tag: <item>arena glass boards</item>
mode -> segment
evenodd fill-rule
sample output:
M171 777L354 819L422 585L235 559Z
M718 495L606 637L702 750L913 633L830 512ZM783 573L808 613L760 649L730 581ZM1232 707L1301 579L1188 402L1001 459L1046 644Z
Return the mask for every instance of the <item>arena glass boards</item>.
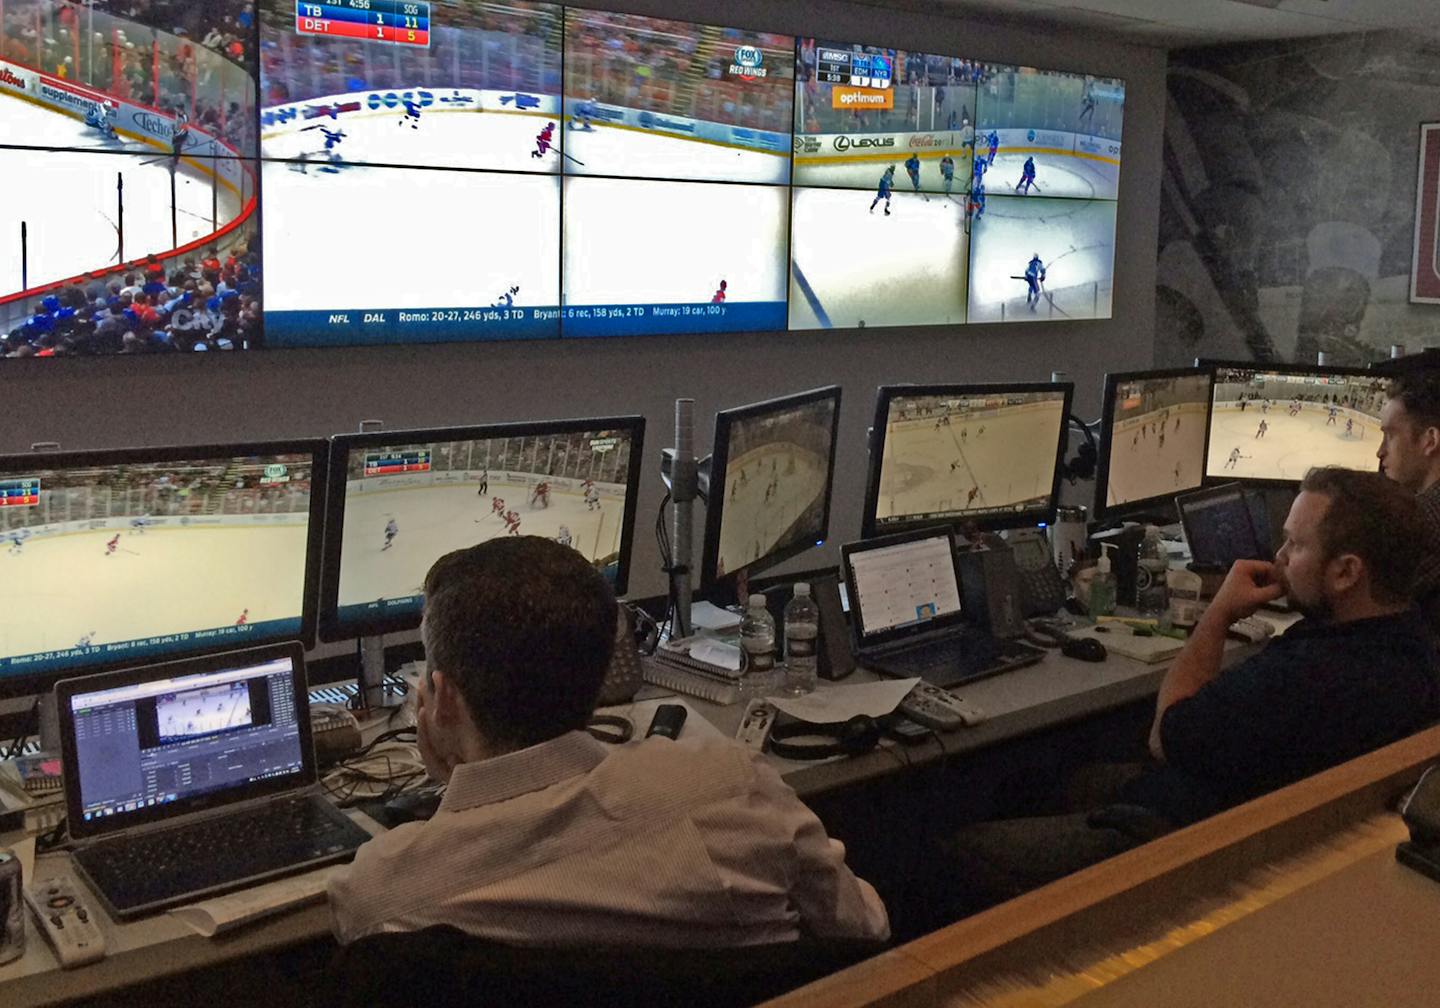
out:
M1099 454L1097 463L1095 517L1099 520L1141 510L1201 486L1204 478L1212 375L1207 369L1191 368L1106 374L1103 394Z
M28 694L62 677L163 657L282 640L312 641L324 495L325 443L310 440L73 453L9 455L0 460L0 566L17 587L0 610L0 694Z
M753 573L773 566L823 542L828 532L841 393L839 386L829 386L717 413L710 465L705 534L701 568L701 589L707 591L743 571Z
M1387 378L1368 369L1237 362L1205 362L1214 369L1214 382L1209 420L1206 478L1214 480L1301 480L1310 467L1333 465L1368 471L1378 471L1379 414L1386 398Z
M1023 383L983 385L882 386L878 391L875 418L871 432L862 536L866 538L934 524L972 524L983 529L1014 528L1054 521L1073 384Z
M631 416L341 435L331 440L330 478L334 481L327 511L324 571L319 622L321 639L329 641L415 628L421 621L423 579L432 564L446 553L505 535L543 535L575 548L608 577L618 595L626 591L643 450L644 418Z

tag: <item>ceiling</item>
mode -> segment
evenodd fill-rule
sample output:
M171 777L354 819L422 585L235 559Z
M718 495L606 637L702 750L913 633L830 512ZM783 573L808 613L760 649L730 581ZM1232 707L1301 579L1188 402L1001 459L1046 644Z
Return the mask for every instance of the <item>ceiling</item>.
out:
M882 2L885 7L905 6L1023 26L1059 26L1097 30L1137 43L1168 48L1252 40L1308 37L1387 29L1426 35L1440 42L1440 0L918 0L910 3Z

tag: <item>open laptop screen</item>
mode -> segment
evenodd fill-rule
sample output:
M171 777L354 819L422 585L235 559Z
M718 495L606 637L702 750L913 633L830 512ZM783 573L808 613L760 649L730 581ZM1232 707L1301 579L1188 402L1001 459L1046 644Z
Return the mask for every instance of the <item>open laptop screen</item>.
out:
M93 677L96 688L85 688L86 679L69 683L80 688L66 696L66 741L73 750L70 781L79 784L74 809L93 832L109 832L197 805L227 804L250 796L254 785L264 782L266 791L303 786L314 775L306 758L308 741L302 732L303 697L297 704L297 662L291 657L238 652L196 671L194 662L155 667L172 673L151 677L144 669Z
M862 645L889 638L898 631L918 632L938 623L946 625L953 621L945 618L961 615L962 603L951 537L947 532L930 532L920 537L914 535L895 537L903 541L848 550L846 558L849 578L852 615L859 630L858 636Z

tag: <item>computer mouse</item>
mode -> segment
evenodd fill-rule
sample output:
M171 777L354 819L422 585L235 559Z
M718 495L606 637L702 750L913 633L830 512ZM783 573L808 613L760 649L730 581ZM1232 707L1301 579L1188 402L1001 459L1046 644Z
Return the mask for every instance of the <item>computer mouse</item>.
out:
M1107 660L1108 652L1104 645L1094 638L1088 637L1076 637L1068 641L1061 646L1061 653L1068 657L1091 662L1101 662Z

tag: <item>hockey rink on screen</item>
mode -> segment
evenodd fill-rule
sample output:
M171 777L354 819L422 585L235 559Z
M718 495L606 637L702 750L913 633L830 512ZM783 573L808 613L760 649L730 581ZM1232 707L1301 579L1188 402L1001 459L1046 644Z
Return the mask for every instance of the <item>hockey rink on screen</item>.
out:
M1212 420L1206 472L1211 476L1300 480L1311 467L1333 465L1364 471L1378 471L1379 423L1373 416L1339 407L1335 423L1330 425L1327 406L1306 402L1297 416L1288 416L1288 403L1278 401L1264 414L1254 402L1243 411L1227 406L1218 410ZM1229 465L1229 456L1236 447L1241 455L1234 465ZM1264 436L1257 437L1261 419L1268 425ZM1346 433L1346 419L1355 421L1350 434Z
M886 437L876 512L877 518L920 513L1001 508L1049 496L1053 484L1055 460L1054 449L1063 404L1059 400L1044 406L969 417L951 416L949 425L936 426L936 417L891 422ZM969 501L970 490L979 486L975 500Z
M233 627L244 613L247 624L300 617L307 537L305 524L147 528L143 533L122 532L117 550L107 557L106 544L117 532L116 528L30 537L17 555L7 546L0 547L0 574L8 583L25 585L25 591L11 593L0 608L0 654L18 655L72 648L89 634L91 646L207 628ZM242 646L244 637L226 638L234 646Z
M828 460L793 444L766 444L729 461L726 468L726 493L720 530L717 571L722 576L766 555L779 545L788 545L785 534L806 511L820 500L824 493ZM766 492L772 479L776 481L774 490L768 497Z
M310 164L304 173L287 162L267 162L263 168L266 310L349 310L487 306L511 286L518 286L515 307L554 307L558 302L559 177L356 166L330 173Z
M239 194L223 184L217 190L209 177L186 162L176 176L174 233L172 229L170 160L158 151L145 149L133 154L11 149L0 151L0 174L6 194L0 201L0 296L22 290L22 258L19 240L21 222L27 225L28 286L32 288L118 264L121 251L117 174L123 181L124 223L124 258L128 261L179 247L213 233L212 209L221 228L240 213ZM53 118L66 117L33 109L38 114Z
M786 239L788 190L780 187L711 183L585 178L565 179L565 305L680 304L710 301L721 280L727 281L727 303L785 301L784 251Z
M531 501L531 489L540 476L525 485L500 482L492 472L486 494L479 494L477 481L355 492L353 480L346 497L345 522L341 551L338 605L347 606L420 594L425 576L433 562L447 553L506 535L506 527L492 509L492 497L500 497L520 516L519 534L556 538L562 524L570 529L573 546L593 562L619 552L624 503L619 496L602 493L600 507L588 509L578 489L570 490L552 484L548 508ZM399 528L390 547L385 550L385 527L392 518Z
M247 726L253 724L248 683L242 681L159 697L156 702L156 713L160 739L167 742Z
M1131 417L1117 423L1112 437L1107 478L1107 505L1113 506L1197 487L1202 481L1205 465L1205 442L1208 408L1202 404L1185 404Z
M1083 156L1022 148L1010 153L1002 146L985 175L986 190L995 194L1021 194L1016 188L1021 178L1026 157L1034 157L1036 174L1028 196L1080 198L1115 200L1118 195L1118 164Z
M769 152L610 125L595 124L591 130L568 129L563 133L564 152L575 160L566 159L564 171L578 175L609 175L785 184L790 176L790 151Z
M985 322L1045 319L1107 318L1111 315L1115 242L1116 203L1104 201L1089 201L998 195L990 188L985 213L971 224L970 294L969 321ZM1039 254L1047 273L1042 300L1033 308L1027 304L1026 266L1033 255Z
M801 159L797 154L795 164L795 181L797 185L867 189L873 193L883 172L892 163L895 167L895 191L908 193L915 191L904 164L914 151L897 147L890 159L871 159L852 161L828 158ZM945 195L944 179L940 171L940 161L946 152L921 152L919 176L921 192ZM955 167L951 191L957 200L964 197L971 174L973 164L967 147L963 152L950 152Z
M904 191L897 180L888 217L884 215L884 200L869 211L874 191L815 189L795 189L791 247L790 329L964 323L966 319L966 236L964 230L964 197L924 196Z
M532 113L501 110L478 111L470 106L451 108L433 105L422 108L418 122L405 116L404 108L344 113L337 118L322 117L290 123L262 135L262 152L266 158L307 159L318 164L328 162L331 152L347 162L401 166L487 169L534 172L559 172L561 155L553 149L539 159L530 155L537 149L536 138L547 122L554 122L559 136L559 118ZM345 134L327 153L325 134L320 127ZM343 98L316 99L317 104L348 100ZM363 100L364 95L355 95L349 100Z

